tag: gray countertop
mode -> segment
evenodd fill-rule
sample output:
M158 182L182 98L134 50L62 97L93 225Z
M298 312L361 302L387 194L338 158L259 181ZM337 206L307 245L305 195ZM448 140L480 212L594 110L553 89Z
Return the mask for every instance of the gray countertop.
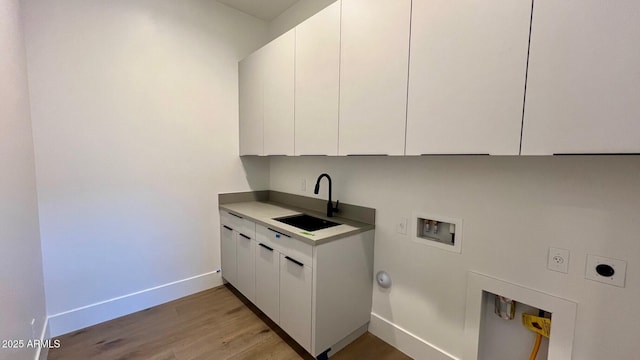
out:
M366 231L374 229L374 225L339 217L334 217L328 218L324 214L309 210L282 204L257 201L247 201L241 202L221 204L219 208L243 217L256 223L271 228L300 240L311 245L317 245L335 240ZM309 232L272 219L276 218L294 215L304 213L320 218L326 219L340 224L340 225L325 229Z

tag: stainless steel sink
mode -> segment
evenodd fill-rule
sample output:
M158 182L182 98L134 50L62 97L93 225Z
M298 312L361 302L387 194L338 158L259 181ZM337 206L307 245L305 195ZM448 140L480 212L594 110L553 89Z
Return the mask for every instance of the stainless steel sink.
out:
M272 219L292 226L308 231L315 231L332 227L340 225L341 224L330 221L315 217L305 214L300 214L296 215L277 218Z

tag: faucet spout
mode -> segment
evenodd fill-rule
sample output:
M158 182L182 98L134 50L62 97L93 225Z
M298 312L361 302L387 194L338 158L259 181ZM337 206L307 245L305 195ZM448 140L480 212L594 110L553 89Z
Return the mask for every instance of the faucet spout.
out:
M327 217L332 217L334 212L338 212L338 209L339 201L336 202L336 206L334 208L332 201L332 182L331 177L326 173L322 173L317 179L314 190L314 194L318 194L319 192L320 187L320 183L323 177L326 177L328 181L329 187L328 192L327 215Z

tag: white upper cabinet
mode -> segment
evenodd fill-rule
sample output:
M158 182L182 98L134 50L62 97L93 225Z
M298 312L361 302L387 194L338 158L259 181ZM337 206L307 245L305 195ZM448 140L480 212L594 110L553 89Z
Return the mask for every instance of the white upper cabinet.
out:
M407 117L406 155L435 154L474 154L515 155L519 154L528 42L531 8L531 0L497 0L489 2L473 0L432 0L412 2L411 43Z
M239 62L239 129L240 155L264 155L263 141L263 51L261 49Z
M535 2L533 19L522 148L522 155L538 155L572 153L640 153L640 147L640 2L633 0L608 1L602 0L566 0L558 1L543 0Z
M340 48L340 1L334 3L298 26L296 30L295 53L295 155L337 155L338 147L338 119Z
M294 84L295 34L295 29L277 38L263 48L264 54L264 70L263 74L264 84L264 155L294 155Z
M340 155L361 154L377 154L404 155L406 115L411 0L342 0L341 45L339 124L339 151Z

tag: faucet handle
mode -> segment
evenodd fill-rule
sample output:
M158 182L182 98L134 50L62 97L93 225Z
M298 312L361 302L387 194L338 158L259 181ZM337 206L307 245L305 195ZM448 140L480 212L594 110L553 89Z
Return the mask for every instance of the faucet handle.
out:
M336 204L334 208L333 206L333 212L339 212L338 205L339 207L339 200L336 200Z

